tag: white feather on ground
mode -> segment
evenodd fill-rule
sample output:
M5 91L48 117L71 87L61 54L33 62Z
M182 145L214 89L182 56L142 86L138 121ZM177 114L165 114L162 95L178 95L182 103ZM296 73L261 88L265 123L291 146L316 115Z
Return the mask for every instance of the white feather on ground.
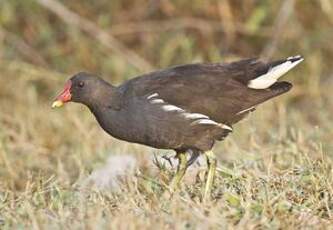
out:
M163 157L163 154L156 154L156 160L154 154L149 154L148 159L142 160L143 159L138 159L133 156L129 154L123 154L121 155L111 155L107 160L104 166L93 171L90 176L84 180L81 184L81 188L85 190L90 189L109 191L115 192L120 191L123 184L127 178L135 177L135 173L139 170L144 167L149 169L147 177L155 178L159 171L158 167L154 163L154 159L161 163L169 170L176 170L178 162L174 157L174 154L169 157L169 160ZM197 160L193 165L189 167L185 175L184 180L185 184L191 184L195 183L196 175L202 170L206 169L206 161L204 156L200 156ZM148 161L148 167L146 166Z
M104 166L98 169L95 169L87 179L82 183L82 187L86 189L91 188L100 190L117 191L121 189L122 182L126 177L130 176L134 176L135 171L138 166L138 163L136 158L130 155L111 155Z

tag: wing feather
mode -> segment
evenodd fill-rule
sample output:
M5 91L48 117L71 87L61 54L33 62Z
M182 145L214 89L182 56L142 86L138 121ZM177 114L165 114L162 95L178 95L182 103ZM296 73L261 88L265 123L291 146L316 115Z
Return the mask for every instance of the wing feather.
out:
M194 64L178 66L160 71L147 74L129 81L120 87L127 98L154 95L158 95L158 99L151 97L156 100L163 100L174 106L181 108L193 114L198 113L209 117L216 122L232 125L244 117L247 113L240 113L246 111L250 112L253 107L269 99L285 92L291 88L291 84L286 82L278 82L266 89L252 89L248 87L248 82L267 72L272 63L265 63L257 59L248 59L227 64Z

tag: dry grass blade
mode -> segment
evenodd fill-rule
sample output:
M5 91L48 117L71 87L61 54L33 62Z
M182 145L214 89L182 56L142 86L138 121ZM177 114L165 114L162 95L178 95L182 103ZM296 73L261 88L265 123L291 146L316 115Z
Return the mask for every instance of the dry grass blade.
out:
M72 26L76 27L85 32L98 41L103 45L108 48L117 53L117 55L124 57L128 62L137 68L142 71L148 71L153 69L152 65L147 61L141 57L136 53L129 49L119 41L107 32L101 29L94 23L86 19L71 11L58 1L54 0L37 0L38 3L47 9L54 13L66 23Z
M39 52L28 44L20 37L15 34L8 31L0 27L0 34L3 34L4 40L10 44L17 49L18 52L20 53L27 59L32 63L38 65L45 67L49 66L48 65L46 60L41 56Z
M271 41L266 44L261 56L268 59L272 58L274 54L277 49L282 36L284 35L284 30L288 21L289 18L292 14L294 6L294 0L284 0L280 8L279 12L276 18L273 29L274 33L272 38Z
M182 18L163 20L159 20L153 21L153 20L137 22L130 22L115 24L109 29L109 32L114 35L124 35L140 33L153 33L177 30L188 29L194 29L199 31L203 33L216 32L226 32L226 28L219 21L215 20L206 20L201 18L189 17ZM262 37L268 37L272 36L272 32L270 28L266 27L261 28L260 33L254 33L246 28L243 24L234 22L235 26L233 29L237 32L241 34L248 35L252 35Z

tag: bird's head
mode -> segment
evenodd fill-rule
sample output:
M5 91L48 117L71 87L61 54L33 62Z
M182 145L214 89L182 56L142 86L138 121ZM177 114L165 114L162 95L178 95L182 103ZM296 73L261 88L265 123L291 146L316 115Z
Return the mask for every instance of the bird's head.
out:
M63 90L52 104L53 108L57 107L61 107L63 105L68 102L75 102L82 103L88 105L100 95L103 93L103 89L110 84L100 78L94 75L84 72L79 72L73 76L66 82Z

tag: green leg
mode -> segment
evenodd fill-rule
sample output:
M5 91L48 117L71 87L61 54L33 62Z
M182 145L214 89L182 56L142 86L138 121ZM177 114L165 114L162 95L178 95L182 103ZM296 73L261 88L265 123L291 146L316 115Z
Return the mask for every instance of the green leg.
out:
M203 200L204 202L208 200L210 197L214 179L216 169L217 161L214 153L210 150L211 151L206 151L205 154L207 158L207 162L208 168L207 177L204 191Z
M170 184L170 191L173 192L178 188L179 188L180 183L182 179L185 174L187 167L187 160L186 153L177 153L178 162L178 166L177 171L175 175Z

